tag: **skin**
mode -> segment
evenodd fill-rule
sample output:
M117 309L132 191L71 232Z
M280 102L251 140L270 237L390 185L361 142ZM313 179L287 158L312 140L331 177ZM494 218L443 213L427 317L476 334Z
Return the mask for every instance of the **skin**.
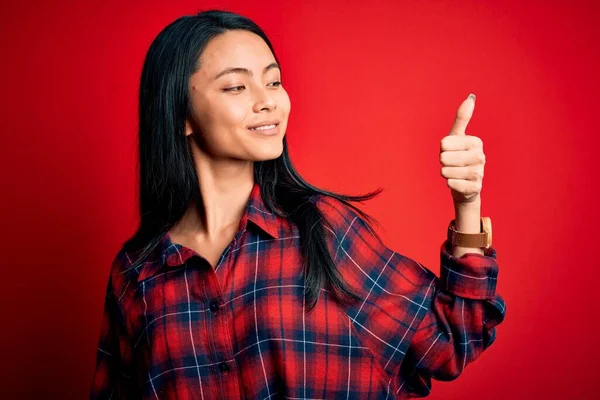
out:
M480 224L481 210L481 194L486 159L483 149L483 142L479 137L466 134L466 128L473 114L475 105L475 95L469 95L458 108L455 120L448 135L441 140L440 151L441 175L445 178L452 195L455 212L455 224L457 232L468 233L478 233L482 230ZM454 246L452 250L452 255L458 258L467 253L484 254L484 249Z
M273 160L282 154L284 137L291 108L289 96L281 84L281 74L279 68L273 67L265 71L266 67L276 62L272 52L262 38L251 32L239 30L227 32L212 39L200 57L200 67L190 78L189 91L193 112L186 122L186 136L193 154L203 205L190 207L180 222L170 231L172 240L195 250L214 266L223 251L233 238L254 184L253 170L255 161ZM275 136L266 136L248 129L248 127L273 120L280 121ZM240 72L231 72L214 79L220 72L233 67L247 68L252 75Z
M193 112L186 122L186 136L193 154L202 198L202 205L191 206L180 222L170 230L172 240L195 250L214 266L225 248L233 239L253 186L253 162L279 158L283 149L283 140L291 107L289 96L280 84L281 76L278 68L264 69L276 61L265 41L248 31L228 31L210 41L200 58L200 69L190 77L189 91ZM476 233L480 231L481 191L485 158L482 139L464 133L475 106L473 96L462 102L449 135L442 139L440 150L441 175L446 179L454 201L456 228L459 232ZM249 126L271 120L279 120L277 135L265 136L249 130ZM455 246L452 252L456 258L468 252L483 254L483 250ZM239 72L231 73L215 78L219 73L230 67L240 67L250 70L252 75Z

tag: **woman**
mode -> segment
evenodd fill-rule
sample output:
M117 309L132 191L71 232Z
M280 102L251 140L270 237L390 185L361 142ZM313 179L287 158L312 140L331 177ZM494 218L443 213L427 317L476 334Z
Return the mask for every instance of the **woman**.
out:
M433 379L454 379L495 340L495 326L504 319L504 301L495 292L498 268L495 249L452 246L449 238L441 247L441 278L415 261L387 248L372 228L368 216L349 202L371 199L381 190L360 196L339 195L310 185L295 171L288 154L285 136L291 101L282 86L281 69L268 38L256 24L241 15L213 10L177 19L160 33L149 48L142 72L139 102L140 227L115 257L109 277L96 368L90 398L214 399L219 398L402 398L427 396ZM454 137L442 141L442 175L448 178L457 210L456 229L464 234L479 232L479 193L482 170L469 182L458 165L467 154L462 148L469 137L463 134L472 106L464 102L453 129Z

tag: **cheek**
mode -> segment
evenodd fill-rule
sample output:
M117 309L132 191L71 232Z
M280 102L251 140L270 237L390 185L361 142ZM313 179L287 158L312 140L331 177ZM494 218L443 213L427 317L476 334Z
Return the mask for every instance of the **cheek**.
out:
M287 116L291 109L291 102L289 96L285 90L286 89L282 89L279 93L279 98L278 96L277 102L278 106L283 113Z
M248 111L248 105L242 101L235 101L230 98L228 102L223 101L218 103L212 104L210 113L209 114L209 119L211 127L215 130L229 130L238 128L243 125Z
M197 93L193 100L198 124L203 130L221 129L239 121L244 118L246 108L242 98L235 96L224 96L214 91L207 91L205 92Z
M229 133L243 127L247 111L247 105L239 101L231 101L230 98L227 102L223 101L205 101L198 109L197 119L198 124L208 145L226 142L228 139Z
M222 111L223 121L227 124L232 128L243 127L245 122L249 107L245 102L241 101L234 101L224 105Z

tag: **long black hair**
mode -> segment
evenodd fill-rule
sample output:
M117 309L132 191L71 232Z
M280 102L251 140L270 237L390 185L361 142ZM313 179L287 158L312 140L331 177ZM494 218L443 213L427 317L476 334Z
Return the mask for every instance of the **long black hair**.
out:
M202 200L192 155L185 134L186 117L191 114L191 104L188 91L189 78L197 69L200 56L211 39L229 30L247 30L260 36L266 43L279 63L269 39L259 26L248 18L228 11L208 10L194 15L180 17L164 28L150 45L143 65L139 93L139 201L140 223L137 232L124 244L124 248L138 254L134 267L153 251L167 232L180 220L191 204L201 204ZM282 153L278 158L254 163L254 180L260 187L262 199L269 210L293 222L299 230L303 266L306 277L306 301L308 312L316 305L321 289L329 290L336 300L348 303L360 300L359 296L345 283L328 250L323 222L332 227L311 199L318 195L330 196L353 208L368 221L376 220L348 202L368 200L378 195L382 188L363 195L345 195L320 189L306 182L295 169L289 157L286 140L284 135Z

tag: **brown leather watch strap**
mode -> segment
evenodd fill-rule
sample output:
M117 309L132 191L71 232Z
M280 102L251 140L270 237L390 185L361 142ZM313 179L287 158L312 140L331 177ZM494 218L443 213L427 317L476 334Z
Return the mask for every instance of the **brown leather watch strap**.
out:
M448 227L448 241L453 245L462 247L477 248L489 248L491 245L491 218L487 217L481 217L480 233L463 233L456 231L455 220L451 221Z

